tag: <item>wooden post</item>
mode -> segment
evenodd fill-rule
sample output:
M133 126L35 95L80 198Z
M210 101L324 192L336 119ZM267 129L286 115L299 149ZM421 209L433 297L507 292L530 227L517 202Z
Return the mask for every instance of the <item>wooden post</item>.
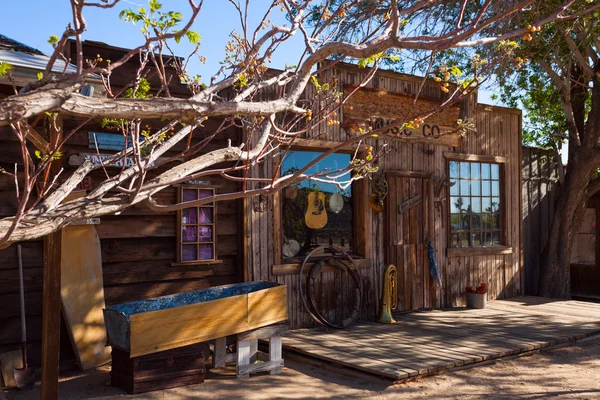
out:
M40 396L42 400L54 400L58 398L58 382L60 342L61 296L61 230L48 235L44 239L43 293L42 355L42 368L41 391ZM62 120L59 115L53 122L50 117L47 121L48 133L51 149L57 148L62 138ZM52 163L50 167L50 174L51 178L60 171L62 164L62 159Z
M269 339L269 360L272 362L277 362L282 360L282 336L274 336ZM275 369L271 369L269 372L270 375L279 374L283 371L280 367Z
M250 363L250 358L251 340L238 340L237 345L237 363L236 367L237 371L237 378L245 378L249 377L249 372L247 372L247 368L241 368L244 366L248 366Z
M60 268L61 266L61 232L59 231L46 236L44 240L43 296L42 357L42 368L41 399L46 400L53 400L58 398L58 382L60 338L61 296L60 298L61 280Z
M214 347L213 366L215 368L221 368L225 367L226 363L226 337L223 337L215 339Z

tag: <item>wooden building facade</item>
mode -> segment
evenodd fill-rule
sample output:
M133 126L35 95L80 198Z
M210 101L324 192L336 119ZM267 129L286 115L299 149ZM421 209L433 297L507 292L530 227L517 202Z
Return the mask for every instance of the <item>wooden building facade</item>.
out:
M369 205L369 196L374 191L373 180L365 179L352 184L353 244L351 251L359 268L363 289L361 318L373 319L377 314L381 295L384 269L390 263L398 267L398 310L453 307L465 305L465 288L484 282L488 285L490 299L511 297L523 294L521 182L521 110L476 104L476 98L472 96L426 120L421 129L402 133L378 162L379 171L384 173L389 189L382 212L375 212ZM322 123L292 145L290 150L312 152L338 145L349 137L356 125L377 127L389 120L400 120L415 109L422 113L438 105L446 98L438 83L427 79L417 102L412 101L422 84L422 78L381 70L362 88L358 89L333 118L340 123ZM264 200L264 207L253 206L254 199L247 200L245 205L246 275L248 280L271 280L288 285L288 313L292 328L308 327L316 324L304 308L299 288L300 259L286 256L285 217L282 212L287 195L284 191ZM352 301L352 284L339 272L322 272L313 286L319 304L329 318L336 319ZM327 83L346 95L360 86L370 70L347 64L337 64L334 68L326 69L317 77L320 83ZM441 289L434 285L429 273L426 237L431 238L443 282ZM459 118L473 118L476 130L462 137L442 134L454 128ZM253 177L272 176L275 166L266 164L256 168ZM369 140L375 154L382 141ZM308 87L307 96L319 96L315 87ZM317 107L334 107L324 102Z
M96 229L100 242L104 296L107 305L189 291L223 284L263 280L287 284L288 312L291 328L309 327L316 324L305 310L300 294L298 274L302 260L299 235L304 241L303 250L332 243L351 253L359 269L363 291L360 318L373 319L378 312L384 269L389 263L398 266L398 310L410 310L465 305L465 287L487 282L491 299L515 296L523 293L521 206L521 111L478 104L474 96L429 118L421 128L400 133L376 164L388 187L381 213L368 206L376 182L368 178L356 181L346 190L331 189L324 197L329 226L306 230L304 215L312 192L316 196L322 188L299 187L270 196L219 202L213 208L158 214L139 204L118 215L101 217ZM324 69L317 79L344 95L357 91L332 118L336 123L323 122L287 148L293 169L324 149L343 143L357 126L370 125L376 127L404 117L408 110L426 111L439 105L446 97L434 80L426 80L415 103L413 97L420 90L422 78L381 70L362 88L357 89L370 70L340 63L333 68ZM43 240L22 243L31 362L39 364L41 347ZM14 305L0 308L0 352L18 348L20 342L17 255L16 246L0 251L0 304ZM353 290L347 275L325 268L312 285L317 302L328 318L342 318L352 307ZM107 133L98 121L91 121L65 145L63 159L64 175L75 170L78 159L95 151L98 134ZM239 190L238 182L212 178L201 182L192 182L162 191L157 200L165 204L211 192L224 193ZM6 128L0 128L0 167L11 169L21 158L18 143ZM10 177L0 175L0 217L14 215L16 208L14 184ZM124 50L93 42L85 42L83 57L117 59ZM242 131L232 128L213 139L203 152L243 140ZM443 285L437 288L430 276L426 237L432 241ZM477 129L463 137L443 133L456 127L458 119L472 118ZM274 177L278 160L251 168L251 177ZM195 130L191 143L207 138L221 121L207 120L204 128ZM103 171L92 172L90 188L103 180ZM122 82L138 67L134 60L124 69ZM339 152L342 164L357 148L349 147ZM64 131L74 127L82 121L64 118ZM382 142L373 138L368 144L377 154ZM306 97L323 96L312 86L307 87ZM184 94L176 79L170 92ZM11 94L7 82L0 82L4 96ZM192 241L186 228L198 229ZM334 107L323 99L316 107ZM166 155L175 155L184 149L182 145ZM357 151L365 158L365 143Z

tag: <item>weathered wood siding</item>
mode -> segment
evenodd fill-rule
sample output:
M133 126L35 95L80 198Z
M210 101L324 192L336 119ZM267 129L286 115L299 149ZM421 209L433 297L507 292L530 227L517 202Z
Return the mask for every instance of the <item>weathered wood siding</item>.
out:
M96 228L101 241L103 275L106 304L109 305L243 281L242 260L242 202L237 200L219 202L217 206L216 245L217 258L223 262L216 264L172 266L176 261L176 240L177 218L175 213L156 213L142 204L135 205L117 216L109 215L100 217L101 222ZM18 266L16 246L0 251L0 305L0 352L6 349L18 348L20 341ZM32 363L39 363L41 338L43 240L23 243L24 268L28 330ZM17 139L7 128L0 128L0 167L10 170L14 169L14 163L22 164ZM105 132L97 123L89 123L66 144L64 155L65 164L72 154L96 152L88 147L88 131ZM15 214L17 204L14 189L14 182L8 175L0 175L0 218ZM211 179L218 193L238 191L238 183L221 179ZM169 187L155 197L163 204L175 203L178 187ZM205 151L227 143L227 139L238 139L237 130L228 130L214 140ZM205 127L194 134L194 143L216 128L217 122L208 120ZM94 186L106 178L102 170L90 173ZM68 336L63 335L63 346L65 354L69 353L70 342ZM64 129L72 128L77 121L65 120ZM76 168L66 165L63 174L67 176ZM185 148L180 146L166 155L173 156ZM153 177L158 172L151 172L148 177Z
M411 171L430 173L437 177L448 174L444 152L449 152L506 157L504 188L504 208L506 216L506 245L512 248L512 254L464 256L448 258L446 254L448 243L448 205L444 195L434 200L442 206L435 207L432 239L443 280L443 289L436 289L434 307L439 308L465 305L465 287L483 282L489 284L489 297L493 299L523 295L521 215L521 111L484 105L475 105L472 101L463 103L461 115L474 116L477 132L468 134L459 149L427 144L413 144L397 141L391 144L392 150L378 164L386 172ZM249 279L273 279L288 286L288 312L292 328L313 326L314 322L305 311L299 294L297 273L273 276L272 266L281 262L280 244L272 240L281 241L280 222L273 219L273 209L280 206L276 200L268 199L264 211L248 210L246 229L248 249L246 262ZM378 312L384 267L391 262L387 257L388 243L384 242L386 212L375 214L363 201L362 206L368 214L370 237L370 252L362 256L371 260L371 268L360 269L364 293L361 318L374 318ZM381 70L366 86L393 92L416 94L421 84L420 78ZM319 78L320 83L331 82L333 75L337 77L337 89L342 93L344 85L360 85L368 71L351 67L341 66L333 70L324 71ZM343 303L349 292L336 286L332 271L328 276L322 276L318 290L332 306ZM329 125L324 121L307 134L305 138L342 142L348 136L341 125ZM436 84L427 82L421 93L429 99L442 99L444 95ZM272 176L272 166L264 165L254 176ZM309 85L306 98L315 95L315 89ZM324 101L316 103L314 108L332 106ZM367 199L370 192L369 187L367 192L354 195ZM343 110L339 110L337 118L343 122ZM371 141L377 151L381 143ZM246 207L250 207L251 199L246 202ZM399 110L400 118L404 110Z
M537 295L541 256L546 244L554 214L554 210L559 191L557 163L552 151L523 146L523 185L522 192L524 253L525 295Z

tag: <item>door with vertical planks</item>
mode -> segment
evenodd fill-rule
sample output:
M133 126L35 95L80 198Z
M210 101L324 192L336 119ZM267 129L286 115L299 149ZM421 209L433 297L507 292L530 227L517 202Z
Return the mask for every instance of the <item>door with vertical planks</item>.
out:
M387 198L386 216L387 230L387 258L388 264L393 264L397 266L398 304L398 311L416 310L426 308L431 308L434 303L431 279L429 273L429 266L425 238L430 236L433 214L433 208L431 180L429 175L407 172L388 175L388 182L389 190Z

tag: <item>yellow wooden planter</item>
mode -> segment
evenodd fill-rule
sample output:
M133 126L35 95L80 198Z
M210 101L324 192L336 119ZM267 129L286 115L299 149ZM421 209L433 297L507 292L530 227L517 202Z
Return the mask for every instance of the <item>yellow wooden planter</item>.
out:
M109 344L122 350L130 352L130 357L136 357L238 333L287 320L287 299L286 286L281 284L261 281L215 287L202 290L117 305L106 308L104 312Z

